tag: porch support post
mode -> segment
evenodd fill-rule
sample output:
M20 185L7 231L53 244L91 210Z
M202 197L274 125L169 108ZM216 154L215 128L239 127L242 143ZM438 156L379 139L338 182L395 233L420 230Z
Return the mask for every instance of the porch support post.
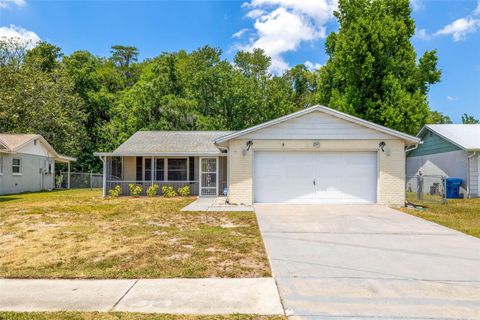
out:
M107 157L101 157L101 159L103 163L103 191L102 196L105 198L107 195L107 189L106 191L107 183Z
M68 168L67 171L67 189L70 189L70 172L71 168L70 161L68 161L67 168Z

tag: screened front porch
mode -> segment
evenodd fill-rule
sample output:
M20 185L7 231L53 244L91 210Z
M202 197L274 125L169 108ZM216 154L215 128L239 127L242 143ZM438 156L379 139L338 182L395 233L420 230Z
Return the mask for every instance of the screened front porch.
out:
M227 181L227 156L206 157L194 156L106 156L103 158L104 164L104 183L103 192L104 196L108 195L108 191L115 188L116 186L120 186L122 195L130 195L129 185L134 184L142 187L142 194L146 196L146 191L149 186L155 185L159 185L158 195L162 195L162 186L174 187L175 191L188 185L191 195L210 196L226 195Z

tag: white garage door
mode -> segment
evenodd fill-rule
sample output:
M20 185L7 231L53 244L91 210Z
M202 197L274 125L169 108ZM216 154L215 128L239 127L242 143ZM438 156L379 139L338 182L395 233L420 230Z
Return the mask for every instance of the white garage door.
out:
M375 152L263 152L257 151L254 155L254 202L259 203L314 203L337 204L350 204L375 203L377 191L377 158Z

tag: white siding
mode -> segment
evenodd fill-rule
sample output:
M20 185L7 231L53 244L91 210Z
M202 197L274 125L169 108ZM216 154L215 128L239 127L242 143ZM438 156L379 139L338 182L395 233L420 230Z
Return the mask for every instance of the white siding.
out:
M480 157L477 155L471 158L470 159L470 176L469 174L470 181L470 196L473 197L478 197L480 196L479 192L480 188L480 177L479 179L480 171L479 172L480 164Z
M468 178L467 175L467 157L466 152L462 150L433 154L423 156L411 157L407 157L407 176L417 175L420 170L423 175L438 175L461 178L466 182Z
M263 139L267 140L284 139L350 139L354 140L377 139L393 139L393 137L375 130L359 125L350 122L336 117L331 116L322 112L316 111L290 120L285 122L274 125L245 135L241 139Z
M53 155L51 154L43 143L41 143L39 139L36 139L37 142L35 144L34 140L31 141L22 147L17 151L20 153L48 157L52 157Z

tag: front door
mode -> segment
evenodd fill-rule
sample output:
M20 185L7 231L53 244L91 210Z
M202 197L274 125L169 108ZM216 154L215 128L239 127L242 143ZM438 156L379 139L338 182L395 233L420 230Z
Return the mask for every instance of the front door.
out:
M200 158L200 196L214 196L218 195L218 188L217 190L218 182L218 158L212 157L207 158Z

